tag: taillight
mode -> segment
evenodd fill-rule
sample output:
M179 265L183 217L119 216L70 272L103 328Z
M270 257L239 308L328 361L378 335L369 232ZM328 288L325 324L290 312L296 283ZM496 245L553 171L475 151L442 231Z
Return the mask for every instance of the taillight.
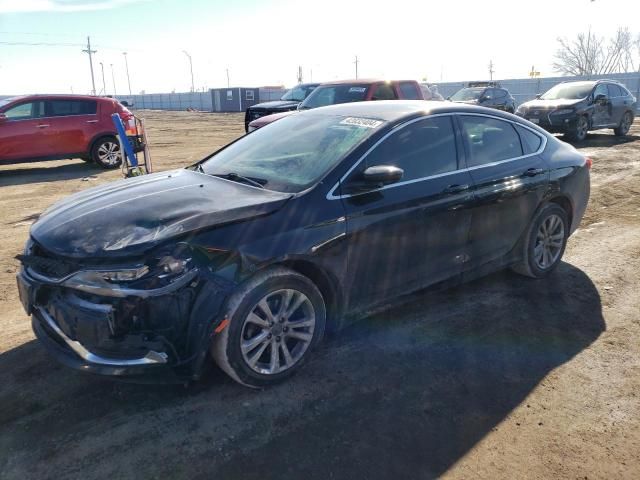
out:
M123 108L119 113L119 115L123 122L125 130L127 136L134 136L139 135L136 123L135 116L127 109Z
M585 164L588 169L591 169L593 161L590 157L586 157L585 160Z

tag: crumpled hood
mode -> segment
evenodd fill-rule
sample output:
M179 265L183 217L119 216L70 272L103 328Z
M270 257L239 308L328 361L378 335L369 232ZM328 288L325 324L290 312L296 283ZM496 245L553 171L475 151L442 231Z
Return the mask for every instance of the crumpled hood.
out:
M266 102L254 105L249 108L255 110L259 110L263 109L267 110L288 109L295 108L301 102L297 101L284 101L280 100L278 101L274 101Z
M583 99L572 100L568 99L546 100L537 99L526 102L521 105L528 108L539 108L552 109L562 107L570 107L579 103L583 101Z
M139 255L165 240L197 230L270 213L281 207L291 195L261 189L192 171L181 169L114 182L75 194L53 205L31 227L31 237L49 252L68 257L115 257Z

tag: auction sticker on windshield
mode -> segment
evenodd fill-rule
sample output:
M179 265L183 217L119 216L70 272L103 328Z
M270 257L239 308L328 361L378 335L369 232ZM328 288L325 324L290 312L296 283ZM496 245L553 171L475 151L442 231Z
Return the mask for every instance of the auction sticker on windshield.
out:
M363 93L366 91L366 87L352 87L349 89L349 93Z
M341 121L340 124L350 125L368 128L376 128L382 124L382 121L365 118L348 117Z

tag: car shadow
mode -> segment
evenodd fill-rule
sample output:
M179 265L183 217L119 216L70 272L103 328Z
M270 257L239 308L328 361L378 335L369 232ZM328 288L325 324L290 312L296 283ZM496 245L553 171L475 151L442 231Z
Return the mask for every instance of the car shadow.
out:
M40 162L31 166L12 169L11 170L4 168L0 171L0 187L7 186L23 185L37 183L53 182L77 179L94 176L106 171L94 164L79 160L75 163L66 163L59 165L42 166L47 162Z
M139 477L276 479L291 478L434 478L440 476L502 422L552 370L569 361L594 342L605 329L599 292L584 272L564 262L548 279L536 281L503 272L449 290L411 295L389 308L353 325L327 341L314 354L301 372L281 385L260 391L240 387L215 369L193 388L125 384L70 371L50 360L35 340L0 355L0 446L5 453L0 468L8 478L36 477L44 471L67 475L84 464L83 478L91 478L94 471L122 477L134 470ZM158 451L175 452L157 461Z
M623 137L618 137L611 133L589 133L584 141L573 141L562 135L558 136L559 139L568 143L579 149L581 148L598 147L606 147L622 145L640 140L640 135L627 135Z

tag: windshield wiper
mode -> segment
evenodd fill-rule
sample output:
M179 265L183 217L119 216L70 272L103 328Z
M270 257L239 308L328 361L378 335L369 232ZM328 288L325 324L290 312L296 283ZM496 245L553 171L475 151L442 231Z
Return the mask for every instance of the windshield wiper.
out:
M243 182L259 188L264 188L264 185L267 181L263 179L254 179L240 175L234 172L223 174L211 174L212 176L227 179L233 181L239 182Z

